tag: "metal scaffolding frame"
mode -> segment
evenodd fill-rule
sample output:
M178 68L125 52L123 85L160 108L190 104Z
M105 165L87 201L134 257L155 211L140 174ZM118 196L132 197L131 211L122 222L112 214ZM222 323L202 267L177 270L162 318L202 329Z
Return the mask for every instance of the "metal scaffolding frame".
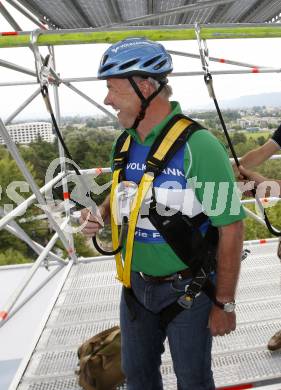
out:
M41 194L48 192L58 181L63 181L63 190L67 193L67 178L74 174L73 171L67 171L65 166L63 148L59 146L59 152L62 163L61 173L39 190L36 185L19 154L16 146L9 136L4 124L0 120L0 132L6 143L7 147L13 156L22 172L33 189L34 194L8 214L4 215L0 221L0 229L4 227L11 233L22 239L29 245L40 255L34 264L37 264L30 271L30 275L23 281L23 285L26 286L34 273L48 256L55 260L61 266L66 264L65 260L49 251L59 236L73 261L77 261L72 251L73 245L73 240L72 236L66 237L61 229L56 223L51 213L45 208L47 216L57 232L52 239L52 243L50 247L43 248L29 238L27 234L22 231L13 219L22 212L25 208L33 203L37 199L41 205L47 206ZM0 326L16 312L11 310L23 290L22 284L17 290L16 299L10 299L1 311L0 322ZM66 80L62 79L60 81L86 100L103 111L112 118L116 119L113 115L92 99L75 87L70 84L69 79ZM40 94L40 87L6 120L6 124L11 122L35 97ZM225 60L225 63L231 63L238 66L243 66L247 68L251 68L249 72L253 72L253 69L260 69L260 72L265 71L281 71L274 69L265 69L256 65ZM56 116L60 119L60 114L58 90L58 82L53 82L55 96ZM109 172L109 168L102 169L91 169L82 171L83 174L95 173L99 174ZM246 209L248 215L264 225L264 221L250 210ZM172 54L198 58L198 55L181 52L172 52ZM66 217L69 221L70 215L70 208L66 205L65 209ZM175 74L178 76L194 74L194 72L188 72L183 74ZM243 203L255 203L255 199L251 201L243 201ZM14 65L13 70L18 71L22 71ZM210 57L210 60L218 62L218 59ZM73 81L85 81L84 77ZM98 78L92 78L91 81L96 81ZM59 268L52 274L55 275L60 268ZM273 158L281 158L281 156L274 156ZM201 75L202 71L195 74ZM219 73L225 74L224 71ZM33 297L32 293L29 298ZM232 73L236 71L228 71ZM63 202L67 203L67 199ZM51 274L48 281L52 276Z
M36 260L30 270L6 303L0 310L0 328L51 279L64 267L69 268L78 261L93 261L97 258L76 258L72 234L64 232L64 228L70 219L70 213L69 200L65 199L64 204L65 219L62 225L58 224L49 209L43 195L60 181L62 181L64 194L68 192L67 182L73 171L67 170L63 148L59 142L60 173L44 186L39 189L21 157L15 144L10 137L5 125L12 122L40 93L40 86L8 117L5 123L0 119L0 133L5 141L7 147L33 191L34 194L6 215L0 208L0 229L5 229L28 244L38 255ZM12 0L7 1L41 28L37 36L36 46L42 46L51 45L50 51L55 62L55 45L77 43L114 42L132 35L136 36L141 35L155 40L195 39L194 26L185 27L184 29L180 26L171 26L168 30L141 26L136 30L134 26L125 31L116 27L120 25L115 25L113 30L110 25L110 32L107 27L85 30L81 29L61 31L46 31L43 24ZM45 248L30 238L14 220L25 208L33 204L37 200L42 207L55 233ZM266 37L270 36L281 37L281 25L271 25L257 24L252 26L246 25L228 26L201 26L201 39L214 39ZM62 84L116 121L115 116L92 98L70 83L75 82L97 81L97 77L81 77L65 78L59 76L50 78L49 84L53 87L56 117L59 125L61 120L59 92L59 86ZM0 34L0 47L30 47L30 32L23 32L4 6L0 3L0 12L17 32L13 34ZM228 64L245 68L237 70L213 71L213 75L257 73L281 73L281 68L271 68L225 59L209 57L210 61ZM57 265L56 269L33 291L16 307L17 301L40 266L44 265L47 258ZM31 76L37 77L37 81L13 81L0 83L0 86L36 85L40 84L40 70L37 66L34 71L0 59L0 66ZM59 237L69 256L68 260L61 258L51 250ZM110 172L110 168L94 168L80 171L84 174L98 174ZM193 76L202 76L204 71L194 72L178 72L171 75L171 77ZM176 51L170 51L170 54L199 59L201 55ZM122 24L121 27L139 22L144 22L152 19L149 15ZM259 223L264 224L263 220L247 208L246 213ZM55 63L50 72L50 76L56 74ZM246 204L255 202L255 200L241 202ZM99 257L101 261L108 258ZM281 156L274 156L274 158L281 158ZM171 13L180 12L175 10ZM220 3L226 3L225 0Z

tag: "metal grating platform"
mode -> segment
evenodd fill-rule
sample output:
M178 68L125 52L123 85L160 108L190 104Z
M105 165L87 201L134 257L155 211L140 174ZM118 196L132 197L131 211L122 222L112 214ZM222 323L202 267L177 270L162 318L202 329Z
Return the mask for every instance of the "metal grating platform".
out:
M80 263L73 267L59 296L18 388L20 390L80 390L74 372L77 365L77 348L85 340L95 334L111 326L118 324L118 314L119 298L121 289L115 278L114 262L109 260L86 263ZM275 254L276 248L276 243L249 246L251 252L247 259L243 261L238 293L237 320L237 330L229 335L215 338L213 348L213 369L217 387L227 386L244 383L251 383L260 384L273 382L280 378L281 389L281 352L270 353L266 347L268 340L277 330L281 329L281 268L279 260ZM165 352L162 359L162 371L165 390L176 390L176 382L172 367L168 344L166 344ZM123 386L120 390L127 387Z

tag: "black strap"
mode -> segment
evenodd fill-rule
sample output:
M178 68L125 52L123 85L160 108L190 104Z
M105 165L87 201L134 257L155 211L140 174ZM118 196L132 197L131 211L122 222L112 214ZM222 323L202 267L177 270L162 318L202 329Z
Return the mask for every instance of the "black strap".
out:
M149 153L146 160L146 172L153 171L155 177L159 175L166 167L175 154L184 146L193 133L197 131L202 129L202 126L196 122L186 116L182 114L177 114L170 119L161 132L157 137L150 149ZM155 158L154 155L156 151L159 147L165 138L167 134L173 125L181 119L188 119L191 123L178 137L174 142L172 146L165 155L163 159L161 160Z
M128 79L134 90L140 99L141 101L141 109L139 113L132 126L132 129L136 129L141 121L144 119L146 110L149 105L154 98L159 94L166 84L168 82L163 80L158 80L159 84L160 84L157 90L156 90L147 98L144 97L139 88L133 77L128 77Z
M210 278L210 273L215 269L215 260L218 237L218 230L211 225L210 225L207 231L201 247L198 251L198 256L197 261L202 264L199 270L194 268L195 262L191 263L191 272L195 275L186 291L186 293L177 300L162 310L161 315L161 326L164 330L174 318L184 310L191 307L197 294L198 294L202 291L207 295L212 302L221 308L221 304L217 300L215 287Z
M114 167L113 168L114 170L119 169L125 170L128 158L128 154L126 151L124 152L121 151L123 146L130 135L125 131L124 130L118 138L115 145L113 163Z
M180 212L174 213L171 219L161 215L156 211L157 206L154 193L150 209L149 219L182 261L184 261L190 268L194 277L191 282L187 293L184 297L189 296L192 304L195 297L207 283L207 286L211 285L212 289L207 293L215 303L214 285L207 281L210 273L213 268L210 260L215 258L217 243L217 229L210 225L203 240L199 228L208 218L203 212L193 218L184 215ZM178 114L171 118L156 139L150 149L146 162L146 171L153 171L156 178L168 164L177 151L184 146L191 135L196 131L203 128L199 124L181 114ZM178 121L183 118L188 119L191 123L174 141L172 146L161 160L155 158L154 154L164 140L171 128ZM116 144L114 159L115 164L115 169L120 168L125 171L129 150L125 152L121 152L123 146L126 141L128 135L122 134ZM175 302L163 310L161 317L165 326L181 311L185 309L184 302ZM125 289L124 294L127 305L132 311L132 299L135 299L132 289ZM186 245L186 237L190 238L188 255L183 247L183 241ZM188 230L189 232L183 240L180 235ZM152 188L153 194L155 188ZM125 176L123 171L123 178Z
M198 130L203 129L201 125L186 116L182 114L177 114L170 119L156 139L151 147L148 155L146 161L146 171L154 171L155 177L159 175L169 162L178 150L185 144L192 134ZM184 118L190 120L192 124L188 126L184 131L175 141L173 145L165 156L163 160L159 160L154 158L153 156L158 148L173 125L179 120ZM128 160L128 152L121 152L123 146L127 139L130 136L125 130L119 137L116 142L114 153L114 170L120 168L124 171ZM126 177L123 171L122 176ZM153 163L154 164L150 164L149 161Z
M134 305L136 300L139 303L132 289L133 288L128 288L123 286L124 299L129 311L131 321L134 321L136 318L136 313Z
M187 308L182 306L177 302L179 301L176 301L171 304L162 310L160 316L160 325L162 329L165 329L173 319L183 311ZM218 305L220 305L219 304L216 299L216 294L214 285L209 278L207 279L206 279L205 283L202 288L202 290L208 297L211 301Z

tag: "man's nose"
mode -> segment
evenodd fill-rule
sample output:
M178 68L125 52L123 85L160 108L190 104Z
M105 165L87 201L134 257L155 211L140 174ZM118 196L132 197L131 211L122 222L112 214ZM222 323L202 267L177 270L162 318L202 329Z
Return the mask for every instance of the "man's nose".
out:
M111 103L110 94L108 93L105 98L104 100L104 104L107 105L111 105Z

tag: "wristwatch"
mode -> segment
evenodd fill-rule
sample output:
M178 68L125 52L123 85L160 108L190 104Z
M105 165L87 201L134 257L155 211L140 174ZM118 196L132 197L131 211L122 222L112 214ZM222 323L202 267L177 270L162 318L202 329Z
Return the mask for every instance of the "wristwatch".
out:
M216 305L218 306L224 311L228 313L233 312L235 309L236 305L235 301L223 303L218 301L216 301Z

